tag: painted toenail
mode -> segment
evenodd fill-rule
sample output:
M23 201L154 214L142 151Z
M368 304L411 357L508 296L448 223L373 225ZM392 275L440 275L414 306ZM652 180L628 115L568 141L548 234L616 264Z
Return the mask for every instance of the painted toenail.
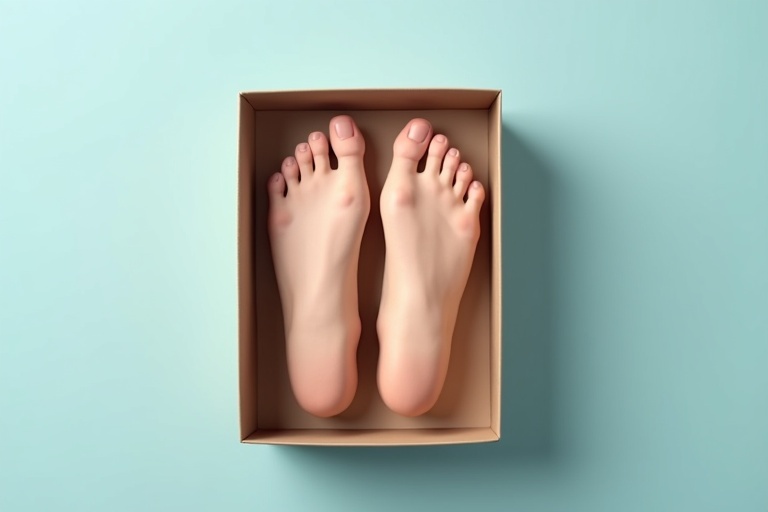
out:
M295 164L295 159L292 157L287 157L285 160L284 165L287 166L291 166Z
M417 121L411 124L408 134L408 138L416 142L420 143L425 141L429 131L429 125L422 121Z
M455 157L457 157L459 153L457 149L453 148L448 152L450 156Z
M343 118L335 123L335 130L338 137L343 140L352 137L354 134L354 130L351 121L347 118Z
M321 138L322 134L319 132L313 132L310 136L310 140L317 140Z
M445 143L446 141L446 140L445 136L441 135L438 135L434 137L434 141L440 143Z
M306 152L309 148L308 144L304 143L303 143L298 146L298 150L301 152Z

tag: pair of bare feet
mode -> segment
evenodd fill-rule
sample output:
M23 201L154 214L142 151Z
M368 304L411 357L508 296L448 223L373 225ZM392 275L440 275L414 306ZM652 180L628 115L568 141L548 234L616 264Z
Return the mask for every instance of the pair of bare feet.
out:
M338 160L338 169L331 169L328 138L321 132L314 132L283 161L281 171L271 177L268 184L270 202L269 229L274 264L284 316L289 374L293 391L300 405L315 416L328 417L344 411L352 402L357 386L356 352L362 327L358 309L358 264L361 241L371 204L363 162L366 141L350 116L337 116L329 122L330 143ZM429 121L414 118L404 127L394 142L392 165L379 199L386 246L384 277L377 327L379 342L378 385L382 399L392 411L413 417L427 411L435 404L445 380L455 322L480 233L479 214L485 191L444 135L434 135ZM424 172L417 172L418 161L427 153Z

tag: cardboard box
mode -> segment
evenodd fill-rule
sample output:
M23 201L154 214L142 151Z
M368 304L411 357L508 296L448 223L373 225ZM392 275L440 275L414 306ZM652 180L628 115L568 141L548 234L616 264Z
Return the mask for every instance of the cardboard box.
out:
M242 93L240 97L238 242L239 246L239 346L241 441L247 443L311 445L406 445L467 443L497 441L500 436L501 350L501 92L497 90L339 90ZM296 143L305 141L310 132L318 130L327 133L329 120L340 113L353 116L366 140L365 165L371 197L371 211L362 243L359 274L360 311L363 328L358 353L359 384L355 399L347 411L333 418L319 419L301 410L291 392L286 365L282 313L272 264L267 228L268 199L265 186L269 175L279 170L284 157L293 154ZM379 396L376 383L378 344L375 327L385 255L378 199L391 162L394 138L412 117L423 117L431 121L435 132L447 135L452 146L457 146L488 193L480 218L482 232L456 325L448 373L441 397L431 412L416 418L405 418L388 410Z

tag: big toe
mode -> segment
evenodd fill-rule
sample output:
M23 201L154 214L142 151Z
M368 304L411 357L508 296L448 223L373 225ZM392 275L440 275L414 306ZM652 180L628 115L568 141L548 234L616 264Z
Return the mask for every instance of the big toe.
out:
M360 161L364 155L365 149L365 142L359 128L351 117L347 115L342 115L332 118L329 124L330 142L334 152L341 166L345 160L351 160Z
M424 155L429 145L432 133L432 126L427 120L419 118L411 120L403 129L394 142L393 151L395 160L399 160L403 165L413 171L416 170L417 163Z

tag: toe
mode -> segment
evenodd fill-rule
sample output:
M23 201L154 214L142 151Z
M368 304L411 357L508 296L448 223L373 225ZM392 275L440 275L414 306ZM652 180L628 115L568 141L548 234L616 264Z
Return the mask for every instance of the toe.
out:
M461 163L456 174L456 180L453 189L457 198L464 198L470 183L472 182L473 176L470 166L466 163Z
M322 132L312 132L309 137L309 144L314 162L314 166L315 172L326 172L330 170L329 149L327 138Z
M286 183L282 174L278 172L272 175L269 179L267 185L270 201L270 205L280 204L284 199L286 187Z
M448 186L452 186L454 182L454 177L459 166L460 160L460 155L459 150L455 148L451 148L447 153L443 162L442 170L440 174L440 178L441 182Z
M347 164L352 163L357 164L362 163L362 159L365 151L365 141L359 129L353 119L347 115L341 115L333 118L329 123L330 143L341 167L346 168Z
M267 182L267 187L269 198L268 228L271 236L276 234L291 223L291 217L285 196L286 186L286 180L283 173L278 172L272 175Z
M282 166L282 173L288 186L288 190L290 191L292 187L298 186L299 170L296 159L290 156L284 159Z
M427 159L424 172L437 176L438 175L448 148L448 138L440 133L433 138L429 146Z
M477 213L479 212L484 201L485 197L485 193L484 188L479 181L473 181L470 186L468 192L467 207Z
M311 151L308 143L301 143L297 145L295 152L295 158L298 164L301 178L302 181L310 178L313 173L313 160Z
M396 139L393 147L395 164L397 162L397 168L411 172L416 172L418 162L423 156L426 151L432 131L431 123L421 118L417 118L412 120L405 126Z

